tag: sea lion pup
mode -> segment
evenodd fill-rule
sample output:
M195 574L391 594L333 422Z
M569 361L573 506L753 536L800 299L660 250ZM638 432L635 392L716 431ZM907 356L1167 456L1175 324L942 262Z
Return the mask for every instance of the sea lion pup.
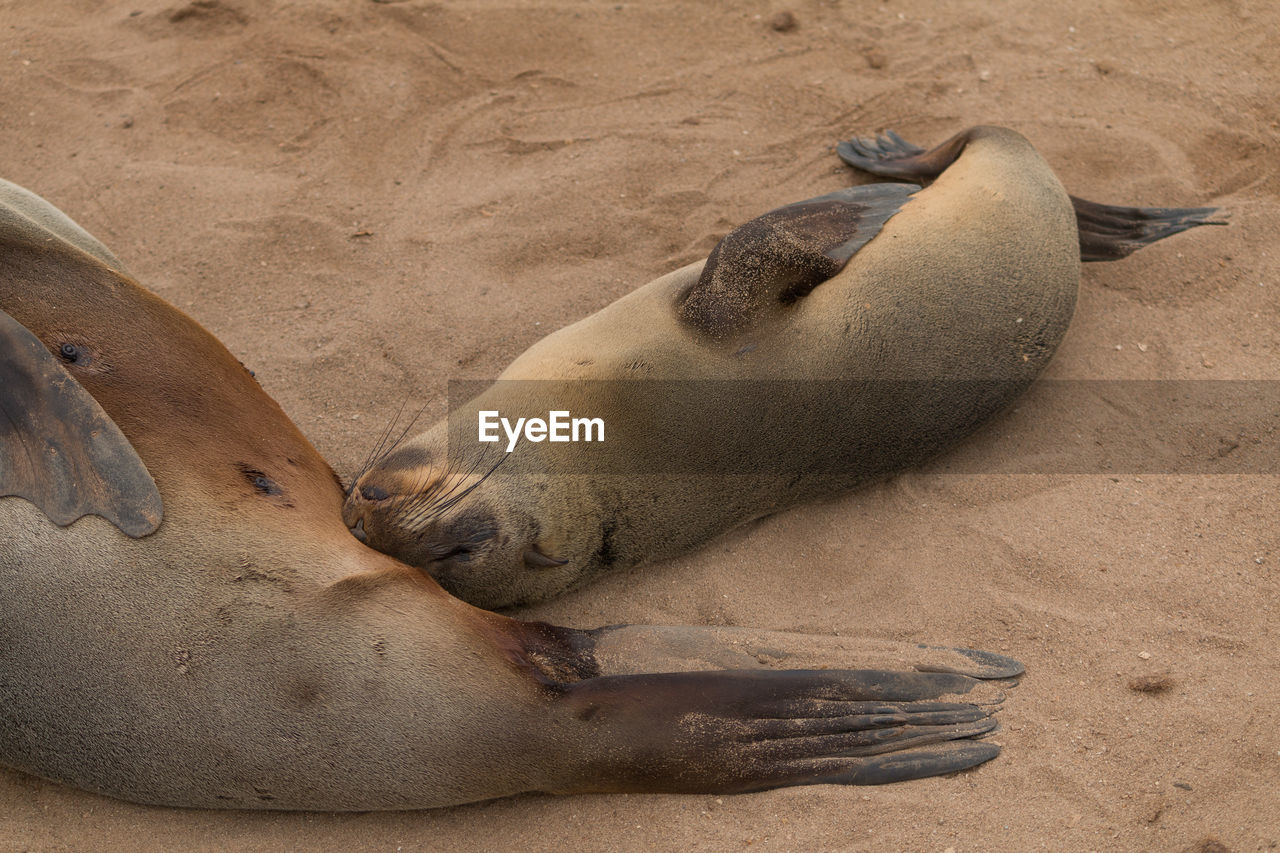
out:
M664 558L692 548L729 529L791 505L874 481L928 458L965 436L1020 394L1048 362L1072 318L1081 261L1114 260L1161 238L1207 222L1212 209L1149 209L1112 207L1071 198L1026 138L1008 129L977 126L926 152L893 135L840 144L839 156L860 169L896 178L935 179L928 187L871 183L775 210L730 232L705 261L672 272L529 348L474 400L451 407L451 418L381 457L356 477L345 508L347 522L371 545L427 570L451 593L487 608L534 601L566 591L605 571ZM602 421L603 443L550 442L545 427L510 441L506 430L522 416L550 423L549 412L561 411L562 437L579 421ZM480 444L480 418L492 425L506 420L496 443Z
M0 764L98 792L145 803L206 807L355 810L435 807L530 791L734 792L805 783L877 783L957 771L991 759L999 747L975 740L993 729L999 686L970 677L1006 678L1021 672L1013 660L972 652L719 629L620 627L583 631L515 621L451 599L430 577L356 542L342 521L342 488L325 462L237 360L198 324L136 284L110 252L46 202L0 181L0 497L0 563ZM760 659L810 667L844 666L860 655L865 663L932 671L768 670Z

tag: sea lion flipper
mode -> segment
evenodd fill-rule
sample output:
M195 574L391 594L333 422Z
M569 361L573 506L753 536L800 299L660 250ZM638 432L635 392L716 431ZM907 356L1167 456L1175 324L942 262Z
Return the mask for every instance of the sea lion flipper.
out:
M860 759L847 769L835 771L829 776L812 779L813 784L878 785L949 774L973 768L998 756L1001 748L993 743L966 740L941 743L925 748L918 748Z
M139 537L154 532L162 519L163 507L156 484L130 442L92 396L57 361L39 340L5 311L0 311L0 456L0 495L18 495L37 505L57 525L67 525L85 515L96 514L106 518L130 536Z
M0 231L6 239L47 251L60 249L73 251L96 259L112 270L125 273L124 265L100 242L48 201L24 188L0 178Z
M1220 212L1215 208L1149 208L1105 205L1070 196L1076 215L1082 262L1118 260L1151 243L1200 225L1226 225L1225 219L1209 219ZM932 149L926 150L906 141L892 131L870 138L856 138L837 144L837 155L848 165L877 176L923 181L935 179L963 153L967 145L977 139L998 137L1010 133L1000 128L978 126L959 133Z
M884 225L920 187L908 184L875 184L849 188L776 209L738 227L719 242L710 254L697 283L684 296L679 305L680 319L712 337L723 338L747 329L772 309L792 304L841 271L857 251L879 233Z
M978 128L973 128L956 135L932 149L927 150L908 142L891 130L872 138L856 138L836 144L836 152L842 161L855 168L878 176L914 180L930 180L936 177L957 158Z
M593 678L569 686L565 698L577 719L590 720L594 730L605 738L620 766L610 768L601 783L609 790L733 793L800 784L878 784L952 772L980 764L1000 753L998 745L970 742L999 728L993 715L996 705L948 700L980 688L984 683L960 675L863 670L749 671L675 673Z
M560 636L560 643L567 653L589 648L597 674L610 675L718 669L846 669L854 661L859 668L959 674L982 680L1011 680L1025 673L1022 663L1006 656L984 651L858 636L833 636L770 631L741 627L719 626L666 626L621 624Z
M1081 261L1088 262L1119 260L1141 248L1164 238L1201 225L1226 225L1225 215L1216 208L1148 208L1106 205L1071 196L1071 201L1076 214L1081 250ZM1220 218L1210 219L1217 214Z

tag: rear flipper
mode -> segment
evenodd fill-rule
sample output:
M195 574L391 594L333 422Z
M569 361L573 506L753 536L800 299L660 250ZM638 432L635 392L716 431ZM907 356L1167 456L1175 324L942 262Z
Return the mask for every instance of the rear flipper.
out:
M800 784L881 784L955 772L986 762L1000 753L997 745L974 740L997 729L992 706L952 700L979 687L983 682L956 674L887 672L872 670L816 670L695 672L591 678L565 687L560 699L586 727L593 772L564 786L564 791L736 793Z
M1164 238L1200 225L1226 225L1225 219L1209 219L1218 212L1216 208L1144 208L1104 205L1072 196L1071 200L1076 213L1081 249L1081 260L1086 262L1118 260L1145 246Z
M1209 218L1218 212L1216 208L1145 208L1103 205L1071 196L1079 232L1082 261L1109 261L1124 258L1138 249L1164 238L1200 225L1225 225L1225 220ZM847 164L875 175L917 181L930 180L937 177L960 156L970 141L999 132L993 128L975 127L961 133L928 151L905 141L891 130L873 139L856 139L837 144L837 154Z
M848 165L874 175L911 180L932 180L956 160L971 137L974 129L955 136L929 151L908 142L891 130L874 138L856 138L837 144L837 155Z

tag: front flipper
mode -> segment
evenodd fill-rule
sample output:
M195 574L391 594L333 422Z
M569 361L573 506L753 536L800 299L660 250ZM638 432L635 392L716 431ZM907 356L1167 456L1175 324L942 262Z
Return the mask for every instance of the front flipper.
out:
M560 699L587 728L588 752L599 759L586 782L568 786L566 790L708 793L737 793L800 784L881 784L955 772L981 764L999 754L999 746L974 740L998 728L990 706L948 700L971 691L983 682L955 674L886 672L873 670L815 671L794 670L675 673L591 678L568 686Z
M704 333L721 340L746 330L770 310L793 303L841 271L857 251L879 233L886 221L893 216L919 187L907 184L875 184L846 189L771 211L735 229L713 249L696 284L684 297L678 309L682 320Z
M830 636L768 631L742 627L617 625L586 631L561 630L564 642L575 641L579 654L590 653L593 673L611 675L720 669L846 669L852 662L861 668L955 673L978 679L1012 679L1025 671L1018 661L991 652L860 637Z
M0 495L18 495L37 505L55 524L66 525L89 513L102 516L134 538L155 532L164 511L157 486L131 444L97 402L55 359L35 336L8 314L0 312Z

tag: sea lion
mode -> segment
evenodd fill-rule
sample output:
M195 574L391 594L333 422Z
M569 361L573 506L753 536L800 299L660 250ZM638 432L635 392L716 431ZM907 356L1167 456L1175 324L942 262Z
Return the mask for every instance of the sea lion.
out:
M1213 210L1111 207L1071 198L1027 139L1010 129L977 126L926 152L893 135L841 144L837 152L849 164L876 174L933 183L862 185L774 210L728 234L704 262L678 269L532 346L474 399L451 406L451 418L395 448L358 473L345 505L346 520L370 545L429 571L448 591L490 608L535 601L572 589L602 572L669 557L738 525L798 503L874 481L929 458L977 428L1024 390L1051 358L1072 316L1082 261L1113 260L1171 234L1208 222ZM531 441L479 443L478 418L546 417L554 410L603 422L604 443Z
M357 543L342 520L342 487L323 459L237 360L200 325L137 284L109 251L45 200L0 181L0 497L0 577L0 764L118 798L174 806L341 810L437 807L528 791L741 791L805 783L878 783L962 770L992 758L999 747L975 739L992 730L999 689L975 678L1008 678L1022 670L1008 658L976 652L718 629L624 626L587 631L516 621L452 599L424 573ZM768 670L761 659L811 667L842 666L858 654L868 663L921 670Z

